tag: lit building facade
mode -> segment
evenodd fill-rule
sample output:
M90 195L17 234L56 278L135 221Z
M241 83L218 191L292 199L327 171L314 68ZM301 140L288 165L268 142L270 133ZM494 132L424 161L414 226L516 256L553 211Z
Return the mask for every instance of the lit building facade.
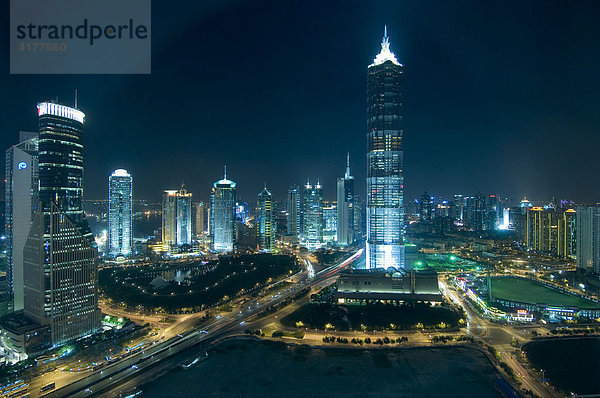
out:
M559 214L558 220L557 231L558 236L557 243L557 256L565 258L576 258L576 227L577 217L575 209L568 209Z
M287 212L287 234L295 238L294 241L297 243L301 230L301 215L302 211L301 204L301 199L300 190L298 186L294 185L289 187L287 195L287 204L286 208Z
M261 251L271 252L275 249L273 222L272 195L265 187L258 196L257 219L258 244Z
M549 206L543 207L525 207L524 241L528 249L538 252L554 255L565 258L575 258L576 254L576 246L577 214L574 209L559 209Z
M206 233L206 216L207 210L204 202L200 202L195 204L195 229L196 235L201 235Z
M421 222L431 222L433 217L432 214L432 200L431 196L425 191L421 197L419 204L419 216Z
M600 273L600 207L596 206L582 206L577 208L576 214L576 249L577 267L588 272Z
M528 209L526 219L526 234L525 236L528 249L538 252L549 253L552 251L553 243L553 237L552 228L555 223L554 209L545 209L542 207L533 207Z
M338 204L335 202L323 202L323 243L327 244L336 242L338 237L338 230L339 226L338 217L339 212L338 209Z
M234 245L236 234L236 182L227 179L226 172L224 178L214 183L211 194L211 222L210 220L211 235L213 242L213 250L220 253L231 252L234 250Z
M24 315L40 325L50 325L51 344L59 344L96 332L100 326L100 311L98 307L97 280L97 268L98 254L89 228L85 220L82 206L83 194L83 145L82 141L84 114L77 109L49 102L38 103L39 127L39 203L24 249Z
M367 99L367 215L366 268L404 268L405 258L404 250L403 167L402 93L403 65L399 63L395 56L390 50L390 45L386 30L381 45L381 50L373 62L368 68Z
M350 172L349 154L348 154L345 174L343 178L337 178L337 241L338 245L345 246L352 244L355 239L354 210L355 199L354 192L354 178Z
M442 295L440 290L436 271L432 270L419 271L399 269L392 267L385 269L349 269L342 271L336 282L336 288L335 297L340 304L351 303L362 303L367 304L380 302L385 303L426 302L438 303L442 302Z
M127 256L131 255L133 242L132 219L132 200L133 180L131 175L125 169L118 169L113 172L109 178L109 217L108 240L109 248L108 252L111 257Z
M180 190L165 190L163 196L162 233L162 239L163 245L173 246L192 245L192 193L187 192L183 186Z
M23 260L23 250L38 203L38 133L30 132L20 132L19 143L6 150L5 165L5 229L7 253L6 282L5 291L10 300L9 309L16 311L24 309Z
M303 190L302 197L302 222L303 220L301 239L301 244L311 251L319 249L323 243L323 192L321 184L311 185L308 181Z

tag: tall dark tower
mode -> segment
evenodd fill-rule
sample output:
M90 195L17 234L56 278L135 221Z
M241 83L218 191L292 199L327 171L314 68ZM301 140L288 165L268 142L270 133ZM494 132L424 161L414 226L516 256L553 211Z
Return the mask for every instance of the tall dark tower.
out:
M82 139L84 114L78 109L50 102L38 103L39 129L39 205L23 250L24 264L24 315L43 326L50 325L51 344L60 344L95 332L100 326L100 312L98 308L97 277L97 251L83 213L83 148Z
M44 205L44 210L49 211L51 202L54 202L59 209L69 216L72 222L78 224L84 219L83 210L83 145L82 141L84 112L63 105L47 102L38 104L39 126L39 200Z
M386 27L379 54L368 68L367 101L367 236L366 248L367 252L366 264L367 268L384 268L395 267L404 268L405 261L403 237L404 223L403 194L402 95L403 66L391 51Z
M350 164L349 153L347 157L346 171L344 177L337 179L337 241L338 245L343 246L351 245L355 241L354 210L355 199L354 194L354 178L350 172Z

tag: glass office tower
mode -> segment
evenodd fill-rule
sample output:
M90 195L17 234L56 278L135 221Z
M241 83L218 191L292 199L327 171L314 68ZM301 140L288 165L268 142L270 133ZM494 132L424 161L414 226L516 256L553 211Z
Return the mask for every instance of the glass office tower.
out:
M210 229L213 242L213 250L217 252L232 252L234 249L234 245L236 233L236 183L228 179L225 172L224 178L214 183L211 195L211 216Z
M352 244L354 241L354 234L355 230L354 223L354 177L350 174L349 153L347 156L347 165L344 177L337 179L337 243L342 246L346 246Z
M129 256L132 252L132 177L125 169L118 169L113 172L109 178L109 223L108 238L109 248L108 252L110 257Z
M257 218L258 243L261 251L271 252L275 247L274 242L275 244L273 226L272 196L265 186L262 192L258 195Z
M38 104L39 126L39 197L40 203L24 248L24 315L42 325L50 325L52 344L58 344L93 333L100 327L100 312L98 308L97 277L97 249L93 243L92 234L85 220L82 206L83 194L83 145L82 141L84 114L77 109L55 103L46 102Z
M403 225L404 221L403 198L402 87L403 67L391 51L386 29L381 45L381 50L373 62L368 68L367 97L367 218L366 267L371 268L404 267Z
M24 306L23 277L23 250L38 203L38 132L19 132L19 143L6 150L5 165L6 176L5 189L5 214L6 256L6 284L3 288L10 299L9 308L15 311L22 310Z
M301 218L302 212L300 196L300 190L297 185L293 185L288 188L287 201L287 235L294 237L293 242L297 243L301 232L302 219Z
M302 201L302 229L301 244L310 251L316 250L322 247L323 243L323 190L322 185L318 182L313 186L308 181L303 190Z

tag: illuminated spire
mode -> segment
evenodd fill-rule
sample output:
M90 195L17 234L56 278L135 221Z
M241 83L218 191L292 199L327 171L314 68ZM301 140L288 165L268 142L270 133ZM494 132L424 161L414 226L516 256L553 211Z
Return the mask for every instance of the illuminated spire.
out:
M390 45L389 38L387 34L387 24L384 28L384 35L381 44L381 50L374 60L373 64L369 65L372 66L379 65L387 61L390 61L396 65L401 65L396 58L395 54L390 51Z
M349 179L351 175L350 172L350 156L348 151L347 156L347 165L345 175L345 179Z
M224 180L227 180L227 172L226 165L224 165Z

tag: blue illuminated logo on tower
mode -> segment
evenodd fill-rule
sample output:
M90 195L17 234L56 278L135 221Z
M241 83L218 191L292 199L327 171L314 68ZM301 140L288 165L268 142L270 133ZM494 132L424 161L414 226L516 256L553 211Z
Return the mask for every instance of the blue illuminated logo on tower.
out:
M17 169L20 170L26 169L28 166L26 162L19 162L17 165Z

